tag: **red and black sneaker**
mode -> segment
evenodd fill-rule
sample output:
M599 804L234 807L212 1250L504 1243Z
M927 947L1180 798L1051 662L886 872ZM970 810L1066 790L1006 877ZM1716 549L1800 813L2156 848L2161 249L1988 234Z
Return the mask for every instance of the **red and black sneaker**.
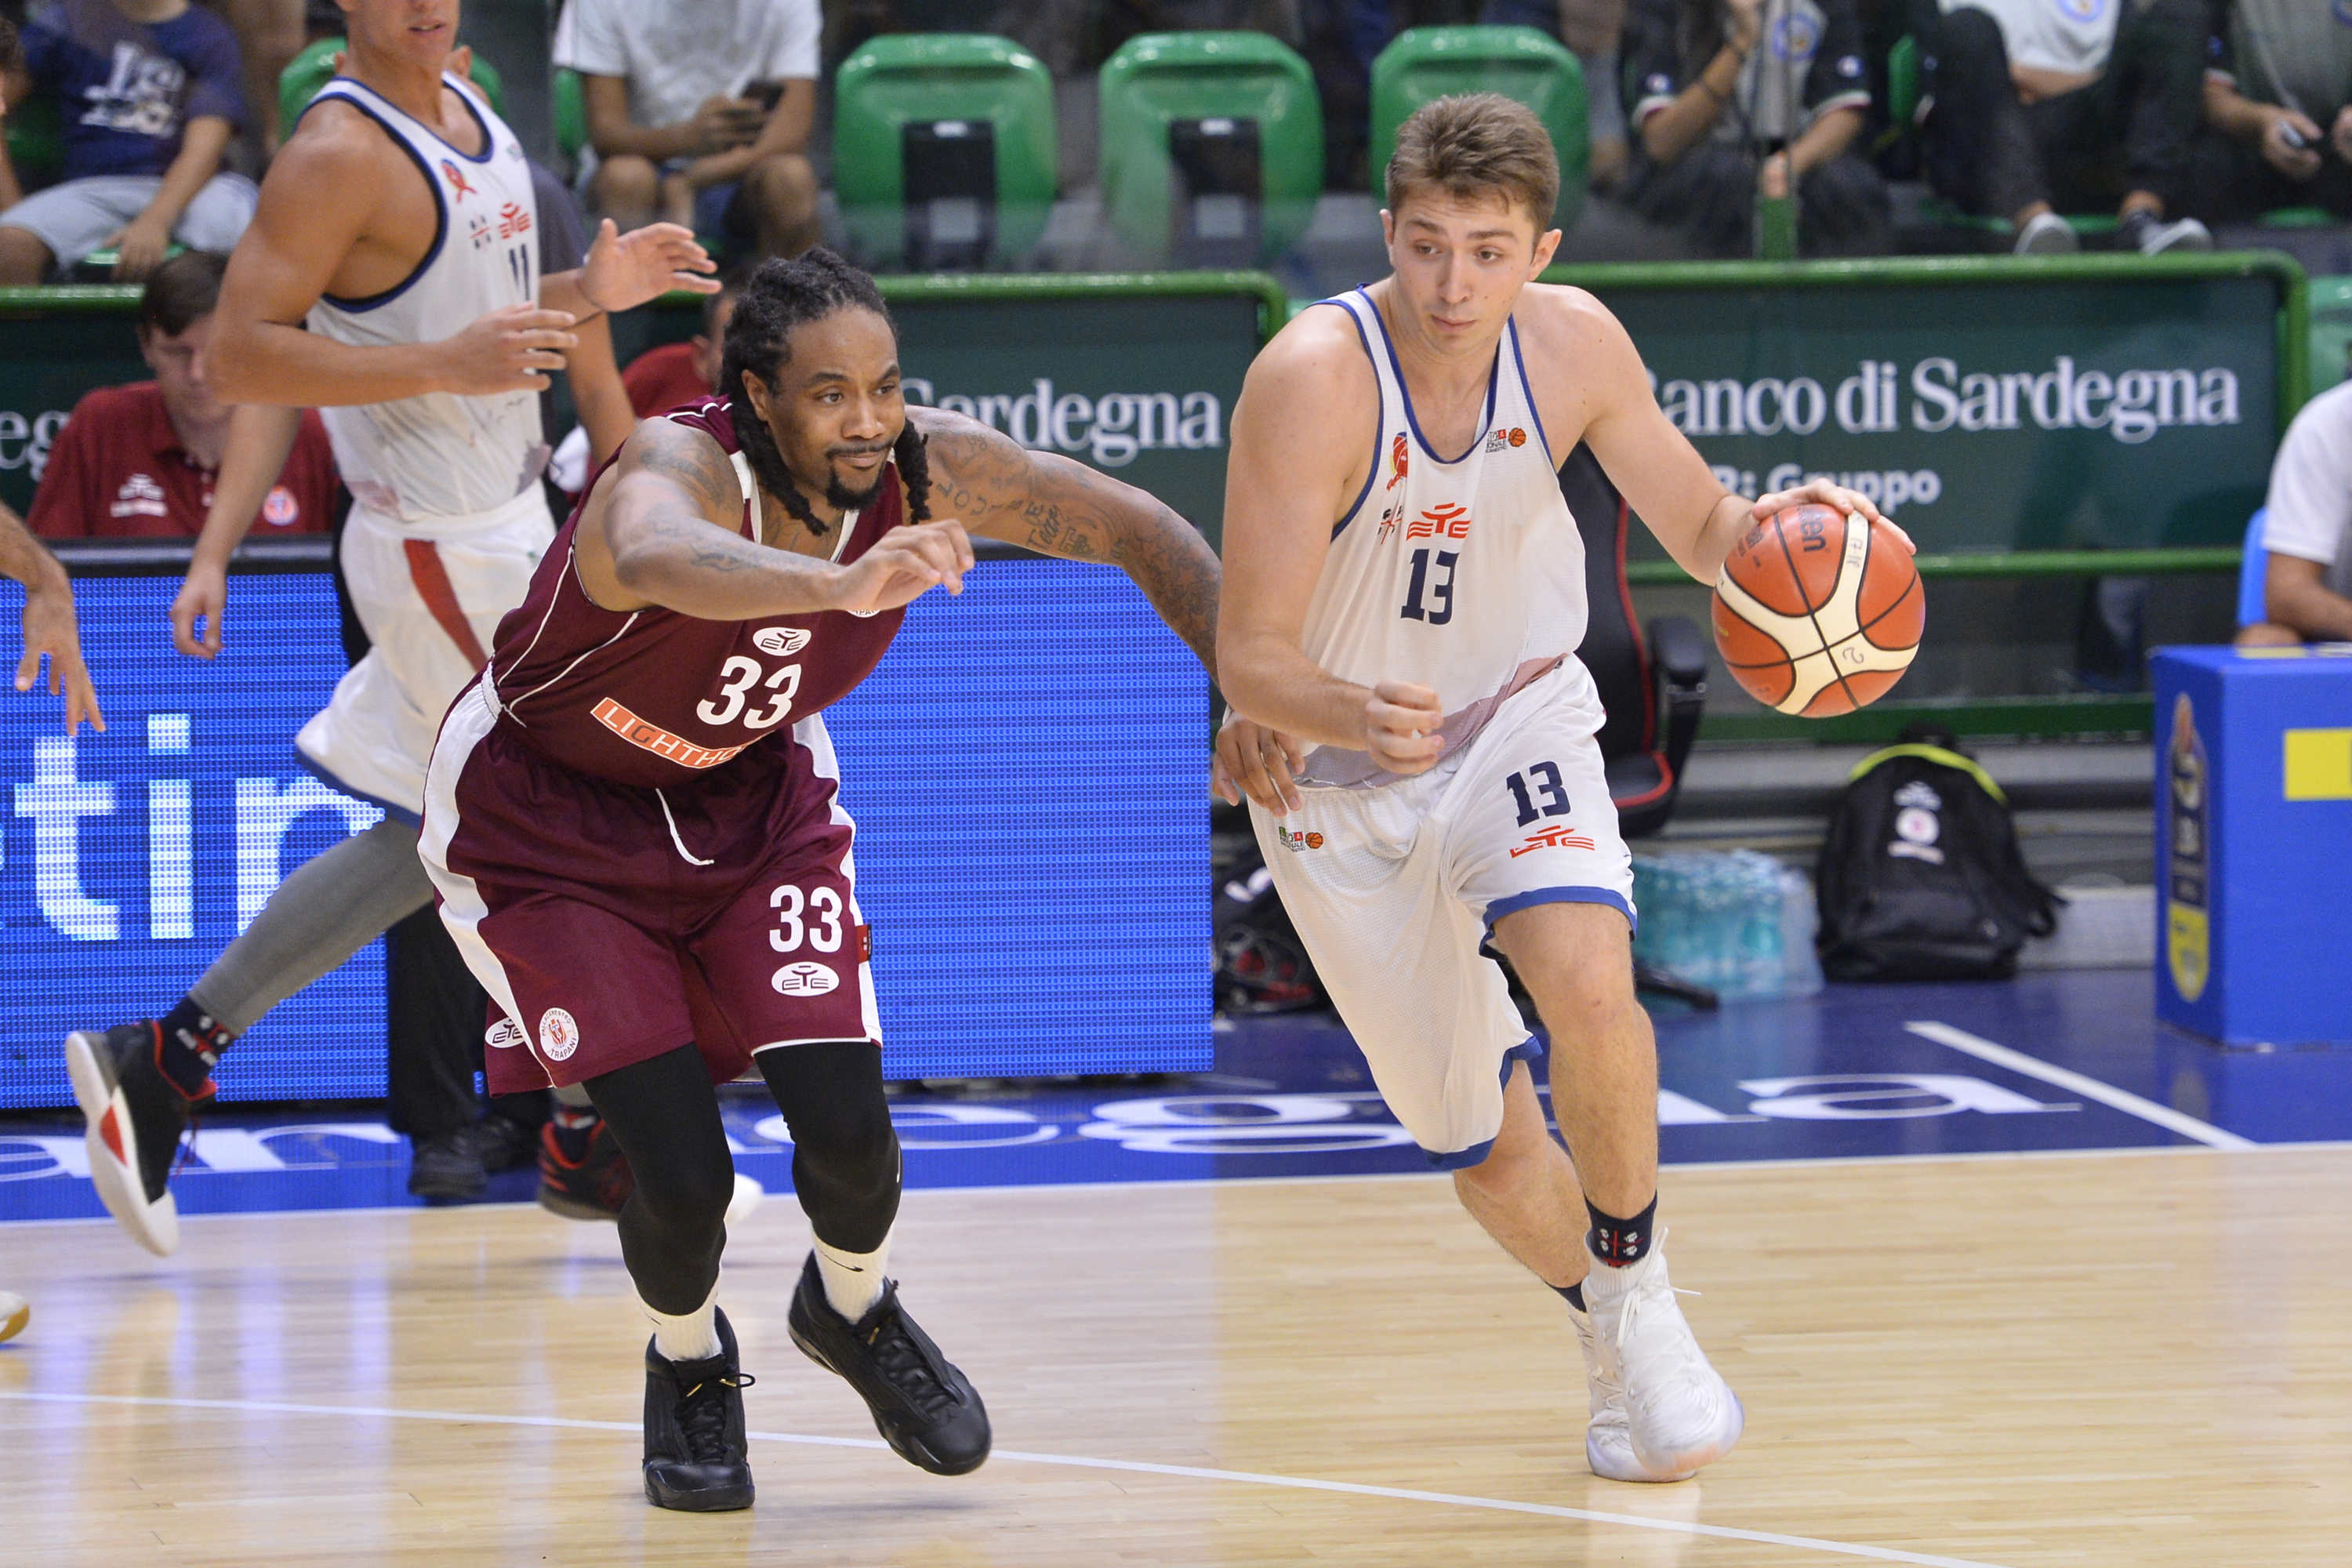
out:
M211 1099L215 1086L207 1079L202 1094L190 1098L161 1068L162 1035L155 1021L143 1021L100 1031L76 1031L65 1037L66 1066L88 1126L86 1143L92 1179L106 1208L140 1245L160 1257L174 1251L178 1238L176 1206L167 1184L194 1108Z
M589 1127L566 1129L551 1120L541 1130L537 1163L541 1177L536 1199L541 1207L564 1217L591 1221L614 1221L634 1190L634 1175L609 1126L599 1117Z

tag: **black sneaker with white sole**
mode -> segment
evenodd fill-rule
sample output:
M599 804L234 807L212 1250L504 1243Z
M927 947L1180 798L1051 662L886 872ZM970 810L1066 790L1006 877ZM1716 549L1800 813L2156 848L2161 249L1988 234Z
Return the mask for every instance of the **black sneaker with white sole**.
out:
M721 1350L718 1355L695 1361L669 1361L650 1340L646 1353L646 1378L644 1414L644 1480L647 1500L656 1507L685 1511L727 1511L751 1508L755 1491L749 1465L741 1390L756 1380L740 1373L737 1341L723 1312L713 1310Z
M192 1109L211 1098L212 1086L194 1100L185 1096L157 1065L162 1036L154 1021L143 1021L100 1031L76 1031L66 1036L64 1050L69 1078L87 1124L86 1142L92 1180L108 1211L139 1244L158 1256L168 1256L177 1247L177 1209L167 1184Z
M788 1325L793 1341L813 1360L845 1379L866 1403L880 1434L903 1458L934 1474L961 1475L977 1468L988 1458L992 1437L988 1416L975 1388L899 1306L895 1282L886 1283L880 1300L854 1324L836 1312L826 1299L815 1255L812 1251L789 1310Z

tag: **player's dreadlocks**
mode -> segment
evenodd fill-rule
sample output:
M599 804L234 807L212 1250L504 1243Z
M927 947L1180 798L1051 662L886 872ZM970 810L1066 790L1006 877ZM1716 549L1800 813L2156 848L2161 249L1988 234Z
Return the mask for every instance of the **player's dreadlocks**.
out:
M770 258L752 271L742 286L725 339L721 384L727 388L738 442L758 482L811 532L821 536L827 531L799 491L770 433L742 386L747 369L771 387L789 356L792 330L851 307L870 310L896 328L872 277L820 246L793 259ZM892 450L904 489L906 517L914 523L928 521L928 461L924 440L909 420Z

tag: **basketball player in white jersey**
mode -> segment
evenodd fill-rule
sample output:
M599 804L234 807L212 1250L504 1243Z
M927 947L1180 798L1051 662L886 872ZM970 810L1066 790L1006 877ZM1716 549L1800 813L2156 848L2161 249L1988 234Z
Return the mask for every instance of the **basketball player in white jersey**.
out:
M1864 498L1822 482L1749 502L1728 493L1655 405L1641 360L1617 321L1589 293L1534 283L1554 252L1558 164L1541 124L1519 104L1487 93L1425 104L1400 131L1381 218L1394 271L1385 279L1301 313L1254 363L1233 419L1218 658L1221 685L1237 714L1219 735L1216 784L1230 800L1244 788L1276 889L1386 1100L1491 1236L1569 1300L1591 1384L1587 1457L1595 1473L1622 1480L1678 1480L1730 1450L1744 1426L1742 1406L1697 1346L1675 1301L1655 1230L1657 1079L1653 1033L1632 984L1632 873L1594 739L1603 710L1576 652L1586 626L1582 547L1555 469L1581 441L1686 572L1712 584L1733 542L1759 518L1806 500L1876 516ZM1527 1063L1538 1054L1482 942L1507 954L1537 1002L1551 1041L1552 1100L1570 1153L1552 1142Z
M709 292L713 266L685 228L659 224L622 236L605 222L580 269L541 278L531 175L520 143L476 90L443 68L457 36L458 0L339 0L349 24L348 71L322 89L269 167L254 222L232 255L215 319L211 378L236 411L220 489L259 496L286 459L300 407L320 407L353 505L341 548L346 580L373 647L296 739L301 763L338 788L382 805L387 816L289 875L254 921L170 1011L154 1019L68 1036L66 1059L89 1124L93 1178L108 1207L141 1244L162 1255L177 1245L176 1214L166 1182L188 1109L214 1092L209 1071L222 1051L268 1010L432 899L415 848L425 768L442 714L478 669L501 615L520 603L554 530L537 479L547 458L535 396L576 342L571 328L594 314L634 308L677 286Z

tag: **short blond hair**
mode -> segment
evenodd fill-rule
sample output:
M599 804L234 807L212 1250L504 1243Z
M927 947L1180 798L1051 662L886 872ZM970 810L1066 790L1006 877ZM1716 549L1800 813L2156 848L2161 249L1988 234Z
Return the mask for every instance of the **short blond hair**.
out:
M1396 145L1385 174L1386 202L1392 214L1413 191L1439 190L1458 200L1497 195L1528 210L1539 233L1549 226L1559 192L1559 165L1548 132L1527 106L1495 92L1441 97L1422 106L1399 128Z

